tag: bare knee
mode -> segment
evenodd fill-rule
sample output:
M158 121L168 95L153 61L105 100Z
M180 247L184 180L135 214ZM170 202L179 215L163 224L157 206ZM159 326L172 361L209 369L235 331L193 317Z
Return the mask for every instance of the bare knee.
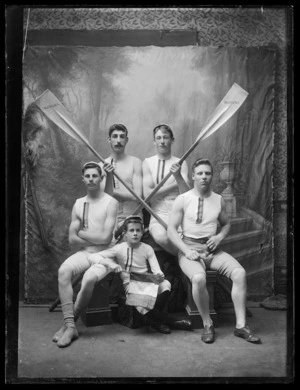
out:
M84 275L81 283L82 289L93 289L95 285L98 281L98 279L97 275L93 272L89 272L89 271L90 270L86 271Z
M203 273L197 273L199 274L195 274L191 279L192 286L195 287L202 288L206 286L206 275Z
M155 227L153 227L150 229L150 233L155 242L160 245L162 244L166 244L168 241L167 233L165 229L161 226L159 225L155 225Z
M59 283L63 284L71 282L72 277L73 273L73 272L72 268L68 265L62 264L59 269L58 272L58 279Z
M154 240L159 246L163 247L167 245L168 243L168 239L166 234L159 232L161 233L156 233L152 234L152 236Z
M171 288L171 284L168 280L164 280L161 284L161 289L164 291L169 290L170 292Z
M233 270L230 277L233 283L245 283L246 281L246 272L244 268L237 268Z

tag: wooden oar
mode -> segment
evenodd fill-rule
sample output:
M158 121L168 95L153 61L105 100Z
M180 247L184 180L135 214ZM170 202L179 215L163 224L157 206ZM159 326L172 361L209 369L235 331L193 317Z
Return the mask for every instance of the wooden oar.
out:
M46 90L43 94L38 97L35 102L39 107L46 115L49 119L53 121L56 125L70 136L82 143L83 142L97 157L102 163L106 163L105 162L104 158L91 146L89 142L79 129L75 122L74 122L65 108L62 104L50 90ZM136 194L120 176L114 171L113 172L114 175L124 186L140 203L144 207L153 215L164 228L168 228L166 224L151 208L140 196Z
M196 140L188 150L184 154L178 162L181 165L183 162L189 155L197 146L201 140L205 139L211 135L219 129L239 108L243 103L248 96L248 92L241 88L238 84L234 83L212 114L207 121L205 126L201 130ZM145 199L144 201L147 202L151 199L164 184L169 178L172 174L170 170L169 173L165 176ZM115 234L115 238L119 237L123 230L123 225L118 228ZM131 214L136 214L140 212L141 207L140 206Z

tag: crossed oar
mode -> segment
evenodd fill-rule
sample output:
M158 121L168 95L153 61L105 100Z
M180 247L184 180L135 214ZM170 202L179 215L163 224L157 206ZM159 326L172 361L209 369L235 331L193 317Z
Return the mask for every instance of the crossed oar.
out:
M241 88L238 84L234 83L220 103L216 108L200 132L196 140L178 162L181 165L188 156L196 147L200 141L208 137L218 130L239 108L248 96L248 92ZM39 107L47 116L51 120L61 129L78 141L83 143L98 157L101 162L105 163L105 161L93 147L82 133L65 108L50 90L46 90L41 96L36 99L36 103ZM140 205L132 214L137 214L143 206L151 213L166 230L167 225L151 208L147 203L164 184L172 174L171 171L167 174L144 200L134 192L122 178L113 170L114 175L135 198L139 201ZM123 230L123 224L115 234L115 237L121 239ZM55 302L51 306L49 311L53 311L60 302L60 298L56 298ZM72 282L73 287L81 280L82 275L77 275Z

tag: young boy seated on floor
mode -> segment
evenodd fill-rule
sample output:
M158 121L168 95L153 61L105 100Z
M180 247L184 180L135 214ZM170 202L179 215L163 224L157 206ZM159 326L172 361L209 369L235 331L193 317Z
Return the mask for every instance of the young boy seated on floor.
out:
M117 244L113 247L97 253L91 254L89 257L91 261L96 261L100 264L104 265L114 272L121 272L121 277L123 284L126 297L126 304L130 306L134 306L136 309L150 325L154 329L162 333L168 334L173 329L190 330L192 326L191 321L184 319L173 319L166 313L163 310L166 305L171 288L170 283L164 279L164 275L161 270L154 251L150 245L141 242L143 231L143 223L141 218L135 215L131 215L124 220L124 242ZM147 270L151 269L151 273Z

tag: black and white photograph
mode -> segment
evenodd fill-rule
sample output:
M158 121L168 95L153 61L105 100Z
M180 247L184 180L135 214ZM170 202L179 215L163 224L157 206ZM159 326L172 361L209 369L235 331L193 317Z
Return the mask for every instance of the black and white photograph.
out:
M293 146L294 124L293 53L294 5L230 5L165 6L5 5L6 112L5 169L6 198L5 305L5 384L163 384L190 383L291 384L295 381L294 308L294 228Z

